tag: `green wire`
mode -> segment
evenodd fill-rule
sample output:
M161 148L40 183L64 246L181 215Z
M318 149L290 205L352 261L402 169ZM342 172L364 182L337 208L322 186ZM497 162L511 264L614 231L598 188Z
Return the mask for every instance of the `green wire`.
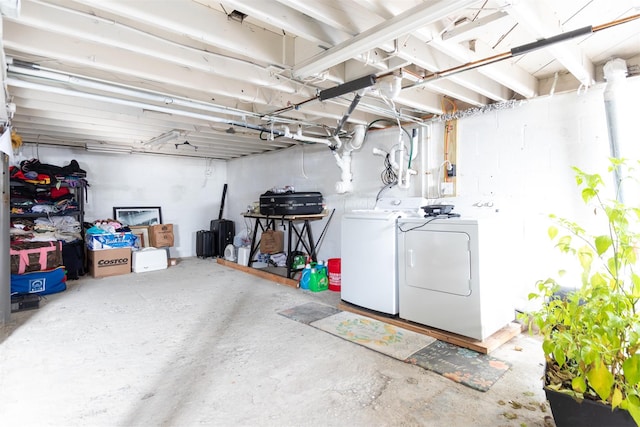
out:
M409 133L404 127L400 127L404 132L407 136L410 142L410 151L408 164L408 168L412 167L411 166L411 164L413 149L413 139L412 139L410 134ZM373 121L368 124L366 129L367 133L371 127L376 123L381 121L391 123L397 126L397 122L389 119L384 118L380 118Z

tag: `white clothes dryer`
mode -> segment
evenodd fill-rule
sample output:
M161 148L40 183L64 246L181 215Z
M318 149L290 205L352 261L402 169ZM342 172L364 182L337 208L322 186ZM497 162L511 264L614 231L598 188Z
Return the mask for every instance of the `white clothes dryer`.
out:
M479 340L483 340L511 322L516 315L509 289L509 278L501 263L501 252L509 249L503 243L499 220L491 218L479 219L426 217L428 218L402 218L398 220L399 314L400 318Z

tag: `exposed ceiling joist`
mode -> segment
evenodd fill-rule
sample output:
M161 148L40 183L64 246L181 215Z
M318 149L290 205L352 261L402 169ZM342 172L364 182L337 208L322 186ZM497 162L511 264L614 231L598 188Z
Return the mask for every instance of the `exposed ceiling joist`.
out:
M458 9L466 7L478 0L450 0L446 2L442 1L434 3L423 3L355 36L349 40L331 48L324 52L298 64L294 68L294 75L304 77L318 73L351 58L355 54L362 53L372 49L380 44L407 34L419 27L441 19Z
M640 73L640 24L636 0L565 0L559 3L548 0L408 0L400 2L374 0L165 0L151 4L146 0L21 0L21 13L3 13L2 47L9 60L6 101L16 106L10 121L28 143L68 145L80 148L226 159L285 148L305 141L283 138L285 127L308 138L307 142L316 143L337 132L348 141L355 125L385 122L424 125L455 105L457 110L534 98L539 94L583 88L602 81L602 65L615 56L628 61L630 73ZM173 129L188 137L189 145L168 143L152 150L141 143ZM391 99L379 83L392 74L402 83L400 93ZM569 38L574 29L594 27L593 34ZM352 82L371 76L367 85L353 89Z

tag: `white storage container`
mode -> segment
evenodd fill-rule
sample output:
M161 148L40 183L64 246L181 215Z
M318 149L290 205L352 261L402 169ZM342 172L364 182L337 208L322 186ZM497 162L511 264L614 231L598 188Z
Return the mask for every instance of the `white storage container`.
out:
M136 273L166 269L168 264L167 261L167 251L163 248L161 249L148 247L132 253L132 270Z

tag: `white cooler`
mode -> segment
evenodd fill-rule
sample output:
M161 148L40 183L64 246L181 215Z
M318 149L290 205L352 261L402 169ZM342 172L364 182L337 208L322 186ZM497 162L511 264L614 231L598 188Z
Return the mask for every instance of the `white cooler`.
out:
M162 249L148 247L132 253L132 270L136 273L166 269L168 264L167 261L167 252L164 248Z

